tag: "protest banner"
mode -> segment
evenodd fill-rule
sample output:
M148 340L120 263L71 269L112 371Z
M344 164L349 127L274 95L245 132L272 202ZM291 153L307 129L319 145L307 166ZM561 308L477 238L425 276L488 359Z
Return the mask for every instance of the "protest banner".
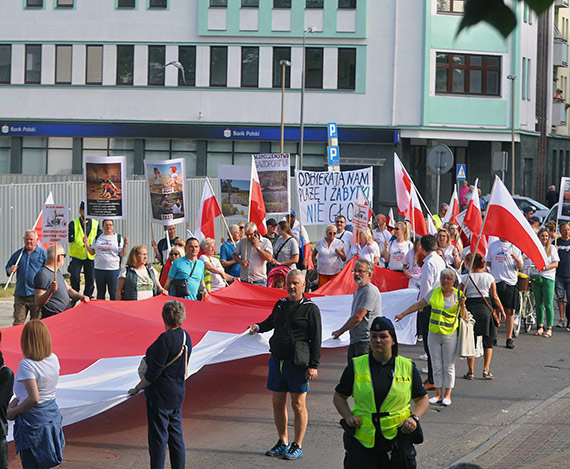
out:
M220 184L221 202L223 216L235 222L243 221L247 221L248 215L251 170L250 166L218 164L218 176Z
M570 220L570 177L562 177L560 184L560 193L558 205L557 220Z
M49 244L56 243L67 242L68 238L69 213L67 204L45 204L43 210L43 221L42 225L43 241Z
M290 155L287 153L276 153L272 154L253 154L260 183L267 216L289 213L290 189Z
M125 219L125 207L123 189L126 185L126 157L122 156L112 156L92 157L86 156L84 160L84 179L86 211L86 216L89 217L107 219Z
M343 215L351 224L361 188L367 200L372 200L372 167L359 170L338 172L318 172L295 170L297 196L299 204L299 214L300 222L305 225L326 224L334 224L336 216Z
M149 189L151 217L152 223L163 225L168 225L184 223L186 210L185 189L185 160L181 158L180 159L162 160L144 160L145 174Z
M367 204L357 203L354 206L353 216L351 221L353 226L356 230L365 230L368 226L368 215L370 210Z

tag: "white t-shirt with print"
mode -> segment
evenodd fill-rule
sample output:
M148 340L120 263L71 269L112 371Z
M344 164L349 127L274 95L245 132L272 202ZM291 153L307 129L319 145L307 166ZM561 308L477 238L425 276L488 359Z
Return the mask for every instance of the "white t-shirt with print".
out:
M380 258L380 252L378 244L374 242L368 246L368 243L365 247L361 248L359 242L352 246L349 257L350 258L357 256L358 258L362 258L367 260L373 264L375 263L375 258Z
M110 235L100 234L91 246L95 251L94 268L101 270L118 270L120 267L120 259L119 254L123 247L124 240L122 236L119 245L117 241L118 235L114 233Z
M388 264L388 269L402 271L406 256L410 250L413 251L413 244L409 241L405 241L401 242L393 241L389 246L389 250L390 260Z
M490 270L497 283L503 281L512 286L516 285L518 280L518 271L516 262L512 257L513 253L522 263L522 255L520 250L509 242L503 242L500 240L496 240L489 245L486 257L486 261L491 263Z

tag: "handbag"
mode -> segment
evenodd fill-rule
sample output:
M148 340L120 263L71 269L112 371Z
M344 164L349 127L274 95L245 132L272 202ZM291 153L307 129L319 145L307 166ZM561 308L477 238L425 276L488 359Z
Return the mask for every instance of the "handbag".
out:
M493 318L493 322L495 326L495 327L499 328L500 326L500 317L497 309L492 307L482 293L476 284L470 276L470 274L468 274L466 284L467 286L467 281L471 280L471 282L476 289L479 294L486 305L491 312Z
M457 348L459 357L471 357L475 356L476 352L475 348L474 327L475 320L470 312L466 311L465 319L459 315L458 341Z
M188 278L180 279L175 279L171 282L174 287L174 296L179 297L185 297L190 295L188 287L188 281L192 276L196 266L197 262L194 260L194 264Z
M183 342L182 347L179 353L170 361L164 366L163 370L167 368L173 364L184 352L185 354L185 379L189 371L187 367L188 362L187 358L188 352L188 348L186 345L186 332L183 335ZM142 356L138 369L138 374L141 381L145 376L148 366L146 360L146 356Z

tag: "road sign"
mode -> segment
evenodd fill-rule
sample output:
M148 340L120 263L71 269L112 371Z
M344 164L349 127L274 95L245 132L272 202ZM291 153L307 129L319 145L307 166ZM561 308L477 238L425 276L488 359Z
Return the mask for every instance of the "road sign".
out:
M328 161L328 165L331 166L337 166L340 164L339 157L340 159L339 151L339 147L337 146L328 146L327 149Z
M459 180L467 180L466 173L466 164L457 164L456 167L457 167L456 172L456 179Z
M452 168L453 164L453 154L451 150L448 146L444 145L437 145L429 150L427 157L427 163L430 168L438 175L445 174Z
M327 126L327 138L338 138L338 128L336 123L328 123Z

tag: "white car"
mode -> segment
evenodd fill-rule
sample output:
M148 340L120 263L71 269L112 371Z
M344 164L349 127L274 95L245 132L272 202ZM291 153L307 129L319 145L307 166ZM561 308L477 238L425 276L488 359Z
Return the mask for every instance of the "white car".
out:
M542 222L549 213L550 209L541 203L529 197L517 195L514 195L513 199L517 205L520 210L523 211L525 207L531 206L534 210L534 215ZM490 194L481 197L487 205Z

